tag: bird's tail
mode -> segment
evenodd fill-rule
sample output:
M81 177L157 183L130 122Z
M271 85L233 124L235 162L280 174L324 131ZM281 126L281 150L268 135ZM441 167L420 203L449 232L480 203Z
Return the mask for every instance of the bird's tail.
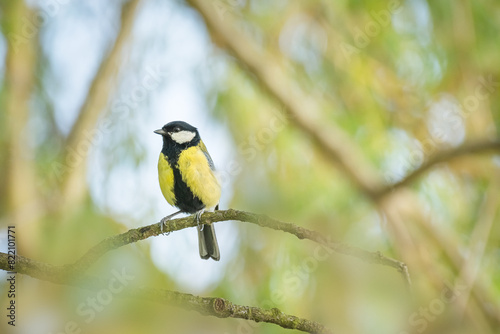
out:
M202 225L201 228L198 228L199 249L200 257L203 259L207 259L211 258L216 261L220 261L220 254L215 232L214 226L210 225Z

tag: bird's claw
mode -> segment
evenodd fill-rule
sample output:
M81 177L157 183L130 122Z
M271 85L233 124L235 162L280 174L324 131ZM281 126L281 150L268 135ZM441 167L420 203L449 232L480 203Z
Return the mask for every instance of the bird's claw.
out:
M160 222L160 226L161 234L164 234L164 226L168 220L167 218L169 217L165 217L163 218L162 218Z
M178 211L161 219L160 222L160 226L161 234L164 234L163 229L164 231L164 225L166 225L167 221L168 221L180 213L182 212L180 211ZM167 236L169 233L171 232L167 232Z
M204 224L201 224L201 216L204 212L204 210L199 210L201 211L196 212L195 216L197 224L197 227L200 232L203 231L204 227Z

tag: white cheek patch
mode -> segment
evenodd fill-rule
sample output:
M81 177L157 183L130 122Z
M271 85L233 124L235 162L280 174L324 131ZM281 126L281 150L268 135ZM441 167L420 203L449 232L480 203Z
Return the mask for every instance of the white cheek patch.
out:
M174 133L171 134L171 138L176 142L180 144L183 144L189 142L194 138L196 134L193 132L183 130L185 131L182 131Z

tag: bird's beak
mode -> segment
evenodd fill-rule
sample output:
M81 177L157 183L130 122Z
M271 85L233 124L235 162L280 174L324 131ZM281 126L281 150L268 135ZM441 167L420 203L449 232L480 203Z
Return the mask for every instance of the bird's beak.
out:
M163 129L158 129L160 130L155 130L154 133L164 136L165 135L167 135L167 131L166 133Z

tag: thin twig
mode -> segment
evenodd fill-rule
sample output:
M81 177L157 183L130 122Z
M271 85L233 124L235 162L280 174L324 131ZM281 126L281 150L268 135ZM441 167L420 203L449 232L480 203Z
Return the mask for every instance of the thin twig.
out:
M202 215L202 223L209 224L225 221L237 221L246 222L292 234L301 239L308 239L329 248L338 253L355 257L367 263L378 264L392 267L398 270L402 275L406 285L409 288L411 284L410 278L406 264L397 260L387 257L378 252L370 252L357 247L333 241L329 238L318 232L314 231L289 223L277 220L264 215L230 209L213 212L207 212ZM159 224L154 224L130 230L122 234L110 237L105 239L92 248L83 256L71 266L76 270L83 271L87 269L103 255L109 251L137 241L162 234ZM170 220L163 230L164 233L167 233L180 230L197 225L196 221L191 217L182 218Z
M226 299L215 297L204 297L162 289L140 288L130 288L121 292L119 296L166 303L185 309L192 310L206 316L214 316L220 318L236 318L273 324L288 329L294 329L310 333L333 333L330 329L319 323L284 313L277 308L267 309L238 305ZM97 290L105 285L103 281L89 276L79 275L78 280L73 279L75 273L64 266L56 266L40 262L21 256L15 256L15 273L28 275L34 278L58 284L78 287L86 289ZM12 270L8 253L0 253L0 269L7 271Z

